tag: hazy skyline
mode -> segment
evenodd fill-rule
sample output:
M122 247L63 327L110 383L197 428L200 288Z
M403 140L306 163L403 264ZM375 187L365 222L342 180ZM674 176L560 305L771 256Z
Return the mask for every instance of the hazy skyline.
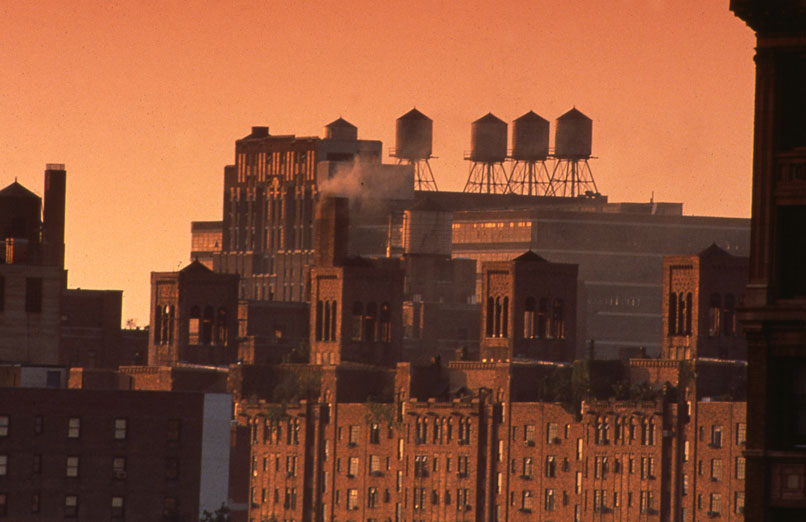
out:
M234 161L234 141L248 134L252 125L268 125L273 134L321 135L323 125L342 115L358 127L359 138L383 140L384 152L394 146L394 120L414 105L434 120L434 174L440 189L461 190L469 170L461 156L469 147L470 122L490 111L508 122L531 109L552 122L574 105L594 120L592 169L600 191L614 201L647 201L654 190L655 200L683 202L685 214L749 217L754 83L754 33L728 10L728 1L619 0L612 2L389 2L199 2L192 6L154 2L95 2L81 1L0 5L0 66L4 72L0 93L0 187L17 179L41 196L45 162L67 164L66 264L70 287L124 289L124 317L148 324L149 272L175 270L189 261L191 220L221 220L223 168Z

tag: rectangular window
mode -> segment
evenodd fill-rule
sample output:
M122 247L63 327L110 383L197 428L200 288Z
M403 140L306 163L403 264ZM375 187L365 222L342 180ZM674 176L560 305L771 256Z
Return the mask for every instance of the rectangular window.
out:
M177 480L179 477L179 458L167 458L166 460L165 475L166 480Z
M41 508L41 494L37 492L32 494L31 499L31 513L39 513ZM5 515L5 512L2 512L2 515Z
M746 437L747 423L737 423L736 428L736 445L746 444Z
M68 421L68 435L67 433L68 438L75 439L80 437L81 418L76 417L71 417Z
M532 492L528 490L524 490L522 493L522 498L521 507L522 511L531 512L533 508L533 497Z
M718 448L722 446L722 426L718 425L714 425L712 428L711 441L711 445Z
M6 476L8 473L8 456L6 455L0 455L0 476Z
M717 514L721 513L721 495L715 493L711 494L710 501L710 507L709 512L713 514Z
M114 440L125 440L127 437L127 419L119 418L114 420Z
M359 441L360 427L357 425L351 425L349 428L349 433L348 444L353 446L357 445Z
M347 477L354 477L358 475L359 469L359 457L350 457L348 463Z
M547 443L551 444L559 441L558 432L558 427L557 423L547 423Z
M31 313L42 313L42 298L43 300L42 278L34 277L28 277L26 281L25 308L26 312Z
M743 514L745 505L745 495L743 491L739 492L735 492L734 501L734 512L737 514Z
M0 437L7 437L9 433L9 416L3 414L0 418Z
M167 440L173 442L178 442L181 437L181 419L168 419Z
M68 495L65 497L64 512L64 516L67 518L76 518L78 515L78 509L79 505L78 501L78 497L74 495Z
M126 478L126 457L114 457L112 462L113 472L113 477L116 479L121 480Z
M711 459L711 480L718 481L722 479L722 459Z
M370 426L370 444L379 444L380 440L380 428L379 424L375 423Z
M378 475L382 473L381 464L381 457L377 455L370 455L370 473L374 475ZM433 461L436 462L436 459Z
M545 511L553 511L555 508L555 491L552 489L545 489Z
M41 454L35 454L34 456L33 454L32 469L32 473L35 474L41 474L42 468L42 458Z
M358 497L358 489L347 489L347 510L357 510L359 506Z
M66 477L79 477L79 456L68 456L66 462Z
M524 439L526 443L534 443L535 439L535 435L536 429L535 425L526 425L524 429Z
M746 461L744 457L735 457L735 478L741 480L745 480L745 473Z
M121 496L113 496L111 503L111 515L113 519L122 519L124 516L124 498Z

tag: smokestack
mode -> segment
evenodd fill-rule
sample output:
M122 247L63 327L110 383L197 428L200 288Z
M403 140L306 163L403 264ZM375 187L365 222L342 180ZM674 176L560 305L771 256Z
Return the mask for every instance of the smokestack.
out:
M43 213L43 264L54 266L64 267L64 260L65 246L64 241L65 219L66 177L65 164L47 164L45 172L44 206Z
M318 266L339 266L347 256L348 249L349 203L348 198L322 197L317 204L314 225L314 263Z

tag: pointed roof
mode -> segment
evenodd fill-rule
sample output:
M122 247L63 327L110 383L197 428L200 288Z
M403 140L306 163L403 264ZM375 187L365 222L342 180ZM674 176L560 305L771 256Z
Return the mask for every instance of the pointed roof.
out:
M593 121L580 111L574 107L570 110L561 116L557 118L558 120L573 119L581 119Z
M180 270L180 273L184 274L203 273L210 273L214 272L196 258L195 260L188 265Z
M35 199L40 200L41 198L20 184L15 179L15 181L0 191L0 197L7 198L18 198Z
M506 125L506 122L497 117L490 112L472 123L479 124L486 123L484 124L493 123Z
M717 256L722 257L726 256L733 257L732 255L720 247L714 242L712 245L701 251L698 255L698 257L703 258L713 257Z
M402 116L397 119L401 120L423 120L432 121L431 119L415 108L414 108Z
M357 127L341 117L324 126L327 128L348 128L357 129Z
M526 252L515 258L514 257L514 261L519 262L549 262L540 256L530 249Z
M535 121L544 122L548 123L548 121L540 116L531 110L514 120L516 122L531 122Z

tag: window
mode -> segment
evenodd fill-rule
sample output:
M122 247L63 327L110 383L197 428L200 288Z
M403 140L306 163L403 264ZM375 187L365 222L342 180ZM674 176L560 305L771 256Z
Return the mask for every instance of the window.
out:
M35 454L34 456L33 454L32 467L32 473L35 474L41 474L42 468L42 458L41 454Z
M286 456L286 471L287 477L295 477L297 468L297 456Z
M74 518L78 516L78 509L79 505L78 501L78 497L74 495L67 495L65 498L64 511L65 509L64 516L68 518Z
M709 512L715 514L721 513L721 494L712 493L710 497L710 505Z
M379 444L380 440L380 427L378 423L373 423L370 427L370 444Z
M535 320L536 303L534 297L527 297L525 301L523 318L524 330L524 338L528 339L536 337Z
M181 419L168 419L167 436L167 440L172 442L176 442L180 440L181 434Z
M641 513L649 513L654 512L654 493L651 491L645 490L647 491L641 491L640 498L640 509Z
M360 427L357 425L349 425L348 445L354 446L358 444L359 440Z
M467 456L458 456L457 459L457 472L460 477L466 477L469 473L469 464L470 458Z
M558 423L547 423L547 443L551 444L559 441L558 432Z
M533 508L533 496L531 490L524 490L522 493L521 510L531 512Z
M370 487L368 490L368 498L367 507L371 508L375 508L378 503L378 490L374 487Z
M359 457L350 457L348 461L348 465L347 476L350 477L354 477L358 475L359 469Z
M126 476L126 457L114 457L112 463L112 469L114 478L119 479L124 479Z
M583 445L584 443L582 438L578 438L577 440L576 459L577 461L581 461L583 456Z
M545 511L553 511L555 508L555 493L554 489L545 489Z
M681 494L684 496L688 495L689 485L689 481L688 474L683 474L682 477L682 489Z
M581 494L582 490L582 481L583 479L582 472L577 471L579 472L576 472L575 489L575 494Z
M737 514L744 514L745 499L745 495L743 491L739 492L734 492L734 512Z
M722 476L722 459L711 459L711 480L717 481L721 480Z
M377 455L370 455L370 474L375 475L379 475L382 473L381 466L381 457ZM435 461L436 463L436 458Z
M529 446L534 445L536 428L535 425L525 425L524 430L524 440Z
M741 480L745 480L745 473L746 461L744 457L735 457L735 478Z
M179 477L179 458L167 458L166 460L165 475L166 480L177 480Z
M550 455L546 457L546 466L545 473L546 477L556 477L556 456ZM524 459L524 475L531 477L531 458L528 457ZM526 471L526 461L528 461L529 467L528 465L529 472L527 475Z
M41 494L37 492L32 494L31 499L31 513L39 513L41 508ZM2 505L0 505L0 515L5 515L5 497L2 500ZM0 496L4 497L6 495L0 495Z
M121 496L113 496L111 502L111 514L112 518L122 519L124 515L124 498Z
M125 440L127 437L127 419L119 418L114 420L114 438L117 440Z
M684 443L683 461L686 462L689 460L690 450L690 443L687 439Z
M717 293L711 294L708 316L709 324L708 333L709 337L715 337L719 335L720 331L721 298L721 296Z
M68 421L68 438L72 438L74 439L80 437L80 433L81 419L76 417L71 417Z
M79 477L79 456L68 456L66 462L66 477Z
M737 423L736 428L736 445L746 444L746 435L747 427L746 423Z
M6 476L8 473L8 456L6 455L0 455L0 476Z
M42 278L34 277L28 277L26 281L25 308L26 312L31 313L42 313L43 286L42 283Z
M711 441L711 445L718 448L722 446L722 426L718 425L712 425Z
M347 510L357 510L359 506L358 499L358 489L347 489Z
M201 314L200 310L198 306L193 306L190 311L188 326L188 344L195 345L199 344L200 322L200 318Z

